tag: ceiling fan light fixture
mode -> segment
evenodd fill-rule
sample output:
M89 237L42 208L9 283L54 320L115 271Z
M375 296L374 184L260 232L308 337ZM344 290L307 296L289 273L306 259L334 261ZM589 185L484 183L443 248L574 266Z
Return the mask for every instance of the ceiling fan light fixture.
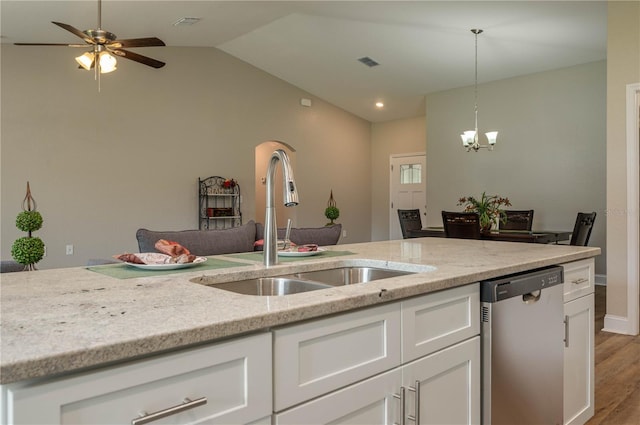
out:
M99 54L99 60L100 72L104 74L105 73L109 73L116 70L117 61L115 57L108 52L104 51Z
M94 57L95 57L93 52L86 52L80 56L76 57L75 59L80 66L86 70L91 70L93 66L94 62Z

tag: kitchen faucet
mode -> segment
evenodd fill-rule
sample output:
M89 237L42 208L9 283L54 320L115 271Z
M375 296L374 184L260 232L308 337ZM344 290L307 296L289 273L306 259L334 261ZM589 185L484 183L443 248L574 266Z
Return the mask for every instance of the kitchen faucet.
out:
M298 195L289 158L285 151L281 149L277 149L272 154L268 166L266 178L266 206L265 223L264 246L264 264L266 267L278 264L277 247L277 234L274 187L275 181L275 172L276 164L279 160L282 166L283 178L284 203L285 207L290 207L298 205Z

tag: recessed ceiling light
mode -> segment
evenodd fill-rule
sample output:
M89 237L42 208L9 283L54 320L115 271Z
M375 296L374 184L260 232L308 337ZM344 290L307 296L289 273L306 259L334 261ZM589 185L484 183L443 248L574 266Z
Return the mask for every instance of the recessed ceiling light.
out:
M175 26L186 26L193 25L197 23L201 20L201 18L193 17L184 17L177 20L177 21L172 24Z
M380 101L379 101L375 103L375 106L378 108L382 108L384 107L384 103Z

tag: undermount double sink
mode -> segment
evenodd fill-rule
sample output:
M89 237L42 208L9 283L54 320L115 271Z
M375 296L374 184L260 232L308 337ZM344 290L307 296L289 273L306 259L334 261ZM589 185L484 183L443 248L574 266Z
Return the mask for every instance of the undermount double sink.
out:
M191 281L215 288L247 295L268 296L286 295L360 283L411 274L415 272L374 267L348 266L321 270L289 273L284 275L271 277L260 277L242 280L217 283L212 282L207 276L202 276Z

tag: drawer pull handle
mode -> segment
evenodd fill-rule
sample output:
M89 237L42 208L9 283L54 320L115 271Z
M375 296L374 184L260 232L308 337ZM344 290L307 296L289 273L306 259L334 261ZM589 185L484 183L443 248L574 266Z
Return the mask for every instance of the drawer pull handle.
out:
M193 401L186 397L182 404L174 406L149 414L143 412L138 418L132 419L131 424L134 425L141 425L149 423L168 416L172 415L206 404L207 402L207 397L202 397Z
M572 281L573 284L579 284L584 283L589 281L589 279L585 278L579 278L577 279Z
M569 346L569 323L570 317L567 315L565 315L564 324L565 337L564 339L565 347L568 348Z
M415 406L415 412L414 416L409 415L408 418L418 425L420 424L420 381L416 379L415 383L415 387L409 387L408 390L414 392Z
M400 394L393 394L393 397L400 400L400 413L401 419L399 424L395 421L393 425L405 425L405 387L403 386L401 387L400 388Z

